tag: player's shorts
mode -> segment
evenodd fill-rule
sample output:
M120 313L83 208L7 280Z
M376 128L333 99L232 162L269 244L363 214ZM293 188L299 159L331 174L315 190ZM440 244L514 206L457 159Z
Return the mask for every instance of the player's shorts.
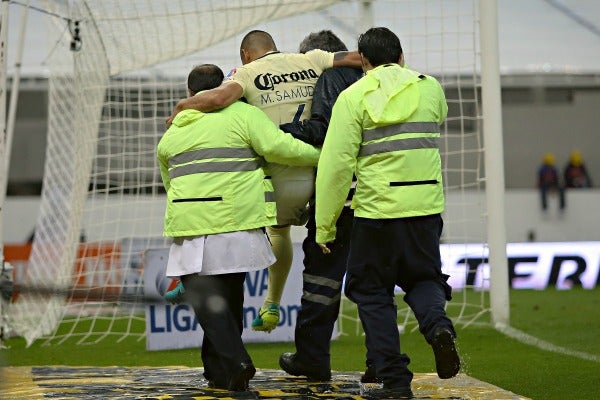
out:
M275 198L277 210L277 225L294 225L301 226L307 223L308 217L308 203L314 192L315 182L315 168L311 167L293 167L270 163L266 171L271 175L275 194Z

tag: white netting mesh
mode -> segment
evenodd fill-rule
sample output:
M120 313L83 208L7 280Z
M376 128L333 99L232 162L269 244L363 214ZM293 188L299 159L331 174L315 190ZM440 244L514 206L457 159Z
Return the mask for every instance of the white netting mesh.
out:
M42 5L51 14L48 38L54 47L49 61L49 127L41 214L27 271L21 285L86 289L87 296L30 296L23 292L12 308L12 329L30 342L44 336L60 340L79 335L84 342L99 340L106 335L144 335L143 326L134 322L144 318L136 304L118 305L97 299L122 293L142 295L140 253L145 249L166 245L161 237L164 208L164 197L155 155L156 145L164 131L165 121L178 99L186 96L185 77L193 65L206 62L215 63L227 71L239 64L239 42L249 29L262 29L271 33L281 51L293 52L309 32L331 28L352 50L360 33L369 27L361 1L262 0L210 0L46 1ZM480 232L467 231L465 221L482 219L482 154L478 72L479 66L477 0L378 0L372 2L373 25L390 27L400 37L409 67L437 77L445 88L450 110L442 135L445 183L447 187L448 210L445 216L444 242L450 243L485 243L485 227L482 221ZM463 322L469 322L487 312L482 294L473 305L465 299L453 302L460 306ZM411 314L403 311L407 325ZM61 330L55 330L62 319Z

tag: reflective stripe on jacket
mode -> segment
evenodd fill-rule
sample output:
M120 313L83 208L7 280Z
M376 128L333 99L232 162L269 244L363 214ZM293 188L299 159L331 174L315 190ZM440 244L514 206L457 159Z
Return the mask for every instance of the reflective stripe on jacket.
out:
M271 162L303 166L315 166L320 152L313 147L294 139L277 128L261 110L241 102L237 102L224 109L209 114L194 110L186 110L179 113L159 143L157 153L163 182L167 191L167 205L164 224L164 235L174 237L203 235L259 228L276 224L276 209L272 184L262 168L265 159Z

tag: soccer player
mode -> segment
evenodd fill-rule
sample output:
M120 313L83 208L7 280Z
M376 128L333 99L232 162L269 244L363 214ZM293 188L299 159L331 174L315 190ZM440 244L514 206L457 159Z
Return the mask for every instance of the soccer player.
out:
M243 65L219 87L196 96L179 101L174 111L173 115L184 109L195 109L205 112L216 110L224 107L243 97L251 104L263 110L276 125L308 118L310 114L312 98L316 81L325 69L336 66L360 67L360 58L357 52L339 52L333 53L320 50L315 50L302 54L279 52L271 35L264 31L254 30L245 35L240 46L240 56ZM305 225L307 218L307 204L314 191L315 172L313 167L290 167L275 163L269 163L267 167L268 173L272 177L277 207L277 223L267 229L274 253L277 261L269 267L267 295L257 317L251 325L254 330L270 332L279 324L279 305L283 291L292 263L293 251L290 233L290 225Z
M446 301L451 299L451 289L446 280L450 277L442 273L439 244L443 225L441 214L444 209L444 198L439 143L440 127L447 115L447 106L443 89L436 79L404 67L404 57L398 37L389 28L370 28L359 37L358 44L365 76L340 94L334 106L317 171L316 190L316 241L326 255L332 251L336 236L336 221L345 203L348 189L354 172L358 180L352 203L355 213L350 242L345 290L347 297L357 304L359 316L366 335L367 360L373 363L376 377L382 381L384 387L370 391L372 396L382 398L411 398L413 373L408 369L409 357L401 352L395 298L395 285L405 292L404 300L412 309L418 321L420 331L433 349L438 377L445 379L458 375L460 363L455 344L456 331L445 311Z
M331 379L330 353L330 341L335 323L339 313L342 283L346 268L353 214L348 201L337 221L338 232L335 246L330 254L324 255L315 240L316 230L314 200L310 202L306 237L303 242L304 260L302 305L297 315L294 338L296 353L283 353L279 360L280 367L291 375L304 376L313 381L327 381ZM316 83L312 104L310 119L280 125L281 129L312 145L321 146L324 140L334 103L341 92L362 77L363 73L362 69L342 67L325 70ZM299 50L303 54L314 49L319 49L334 52L347 50L346 45L329 29L309 34L301 43ZM348 198L350 201L353 190L348 187Z
M315 166L318 160L319 150L279 130L261 110L242 102L236 102L220 111L206 114L196 110L186 110L178 114L158 144L157 151L161 176L168 195L163 235L174 238L169 254L166 273L169 277L180 278L183 290L177 301L183 301L191 305L204 332L201 355L204 368L204 375L210 386L235 391L245 391L256 370L241 338L243 327L243 285L247 272L263 269L274 262L275 258L263 228L276 223L276 210L272 185L263 168L263 158L269 161L301 166ZM223 72L216 65L204 64L193 69L187 77L190 97L217 86L223 81Z

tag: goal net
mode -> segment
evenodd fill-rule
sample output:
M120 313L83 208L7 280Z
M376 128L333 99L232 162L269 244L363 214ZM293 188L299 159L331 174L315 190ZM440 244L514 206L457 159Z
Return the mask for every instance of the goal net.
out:
M54 343L77 337L80 343L96 342L108 336L144 338L144 287L141 279L144 250L169 246L162 236L165 196L156 159L156 147L175 103L186 95L185 79L191 67L200 63L215 63L226 72L240 64L238 48L243 35L253 28L270 31L281 51L294 52L307 33L331 28L352 50L359 34L372 26L387 26L400 37L409 67L437 77L445 89L450 113L442 128L442 153L447 202L443 237L445 268L451 272L455 294L448 307L458 324L491 323L488 302L489 273L480 268L486 257L485 200L480 100L478 16L477 0L393 0L355 1L313 0L210 0L40 1L47 15L49 48L48 137L40 212L28 264L19 274L16 284L25 289L15 296L9 310L10 330L30 342L42 338ZM358 329L358 323L345 302L340 321L341 330ZM399 302L399 324L410 330L416 326L412 313Z

